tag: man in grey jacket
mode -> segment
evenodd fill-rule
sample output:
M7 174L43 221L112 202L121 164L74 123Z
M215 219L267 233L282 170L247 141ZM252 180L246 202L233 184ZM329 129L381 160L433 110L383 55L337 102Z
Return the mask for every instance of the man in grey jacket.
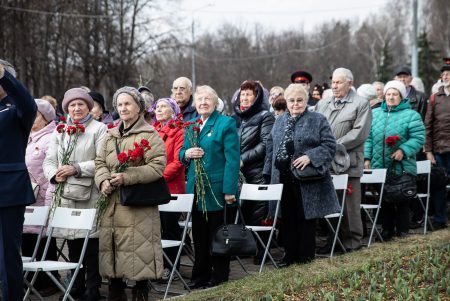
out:
M327 119L335 136L337 143L342 144L345 148L350 158L350 166L348 170L343 172L349 174L349 182L354 190L351 194L346 196L344 215L341 228L342 232L342 242L347 251L352 251L360 248L363 231L360 209L361 197L361 189L360 178L363 173L363 166L364 160L363 155L364 143L370 131L372 120L372 115L369 102L358 95L351 89L353 82L353 75L350 70L343 68L339 68L333 71L332 80L332 85L333 97L318 102L315 111L323 114Z

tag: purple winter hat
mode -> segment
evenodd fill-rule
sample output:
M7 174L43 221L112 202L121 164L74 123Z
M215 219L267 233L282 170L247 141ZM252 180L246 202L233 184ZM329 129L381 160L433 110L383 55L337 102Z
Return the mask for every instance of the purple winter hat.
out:
M70 102L74 100L79 99L85 101L89 109L89 111L92 110L93 106L94 106L94 102L92 98L88 93L87 91L81 88L74 88L67 90L64 95L64 98L62 102L62 107L64 112L68 114L68 107Z
M181 111L177 103L174 99L170 98L160 98L152 104L151 108L147 111L150 112L150 113L155 111L156 109L157 104L161 101L165 101L170 106L174 113L174 115L173 119L176 120L178 115L182 112ZM156 122L156 116L152 117L154 123L155 122Z

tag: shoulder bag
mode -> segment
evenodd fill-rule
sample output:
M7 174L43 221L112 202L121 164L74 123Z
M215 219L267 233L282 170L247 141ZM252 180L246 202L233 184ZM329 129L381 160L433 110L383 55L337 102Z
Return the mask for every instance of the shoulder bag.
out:
M224 212L224 224L217 229L212 241L211 250L213 255L220 256L254 256L257 252L257 247L256 242L251 230L246 228L240 206L238 204L238 208L242 223L240 224L227 224L226 213L227 209L227 205L225 201Z
M311 163L306 166L305 166L303 170L296 168L293 164L294 158L292 158L290 166L291 172L294 177L300 181L313 181L317 180L322 179L326 176L329 171L329 170L325 165L321 165L317 167L314 167Z
M155 206L159 205L166 204L172 199L169 189L165 180L162 176L160 178L152 182L148 183L142 183L124 186L119 187L120 199L121 205L126 206ZM116 139L116 151L118 155L120 152Z
M383 199L388 203L399 203L408 201L412 199L416 196L417 192L416 176L410 174L404 171L403 164L401 160L400 162L402 169L402 173L399 175L392 174L392 170L389 174L389 168L388 173L384 187L385 198ZM390 167L393 169L395 162L395 160Z

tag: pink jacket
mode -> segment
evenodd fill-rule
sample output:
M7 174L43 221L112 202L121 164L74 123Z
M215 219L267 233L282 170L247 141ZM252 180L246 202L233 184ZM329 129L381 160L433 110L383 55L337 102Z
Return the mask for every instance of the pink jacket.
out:
M49 183L44 174L42 165L46 155L52 133L56 126L55 122L52 122L38 132L31 133L29 139L26 151L25 161L30 175L31 181L36 182L39 186L39 193L36 202L33 206L42 206L46 205L50 206L52 201L52 197L53 185ZM25 226L23 233L38 233L38 228L36 227Z

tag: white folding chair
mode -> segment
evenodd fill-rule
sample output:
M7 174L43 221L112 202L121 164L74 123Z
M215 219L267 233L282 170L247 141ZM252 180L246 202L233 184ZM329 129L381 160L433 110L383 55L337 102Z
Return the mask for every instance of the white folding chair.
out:
M162 244L163 251L163 255L171 267L171 271L167 286L164 292L164 299L166 298L173 279L175 272L182 282L185 287L189 292L191 291L189 287L177 269L177 265L180 259L181 254L186 236L187 235L188 225L191 219L191 215L194 197L194 194L172 194L173 199L167 204L159 205L159 211L164 212L173 212L186 213L186 217L183 228L182 237L180 241L176 240L161 240ZM178 247L177 255L175 261L172 263L164 251L165 248L169 248L171 247Z
M74 300L69 293L72 288L76 277L82 265L88 242L90 231L92 229L96 213L96 209L78 209L57 207L54 212L53 217L50 222L49 227L49 232L42 259L36 261L23 263L23 269L27 272L35 272L31 282L29 282L25 279L24 281L28 288L23 300L26 300L29 296L31 291L42 300L44 300L42 297L33 286L35 282L39 272L45 272L48 276L58 287L64 294L62 301L64 301L68 299L72 301ZM86 232L80 258L78 262L70 262L45 260L53 233L55 228L72 229L81 230ZM54 271L60 271L62 270L74 270L72 277L66 289L51 272Z
M384 186L386 178L387 169L365 169L362 176L360 180L361 184L380 184L381 188L378 194L378 204L361 204L360 206L365 212L372 224L371 232L368 243L368 247L370 247L372 240L374 232L376 231L377 235L381 241L383 241L382 237L376 226L381 206L383 196ZM375 213L373 219L369 211L374 211L375 209Z
M250 229L255 235L258 241L264 248L264 253L260 267L259 272L260 274L262 272L265 261L268 255L276 269L278 267L270 252L270 246L272 242L273 235L275 231L280 204L282 193L283 188L283 184L277 184L263 185L243 183L240 195L240 201L264 201L268 202L272 201L276 201L276 207L272 226L264 226L246 225L246 228ZM269 237L267 243L263 242L258 232L262 231L270 231Z
M421 161L417 161L416 163L417 169L417 175L422 174L427 175L427 189L426 193L418 193L417 196L424 211L424 234L428 233L427 232L427 226L429 222L432 231L433 230L434 230L431 222L428 218L428 212L430 196L430 192L431 170L431 161L429 160L425 160ZM424 206L423 200L426 199L426 202Z
M327 215L324 217L330 228L334 234L334 238L330 255L330 258L332 258L335 247L337 241L344 252L346 252L344 246L338 236L341 223L343 215L345 205L346 193L348 182L348 174L342 174L340 175L332 175L333 184L336 191L342 191L341 212ZM335 229L330 221L331 218L338 218L338 223Z
M34 226L39 227L38 234L35 246L32 253L31 257L22 256L22 262L27 262L34 261L36 257L40 244L43 232L47 223L50 207L48 206L27 206L25 210L24 219L24 226Z

